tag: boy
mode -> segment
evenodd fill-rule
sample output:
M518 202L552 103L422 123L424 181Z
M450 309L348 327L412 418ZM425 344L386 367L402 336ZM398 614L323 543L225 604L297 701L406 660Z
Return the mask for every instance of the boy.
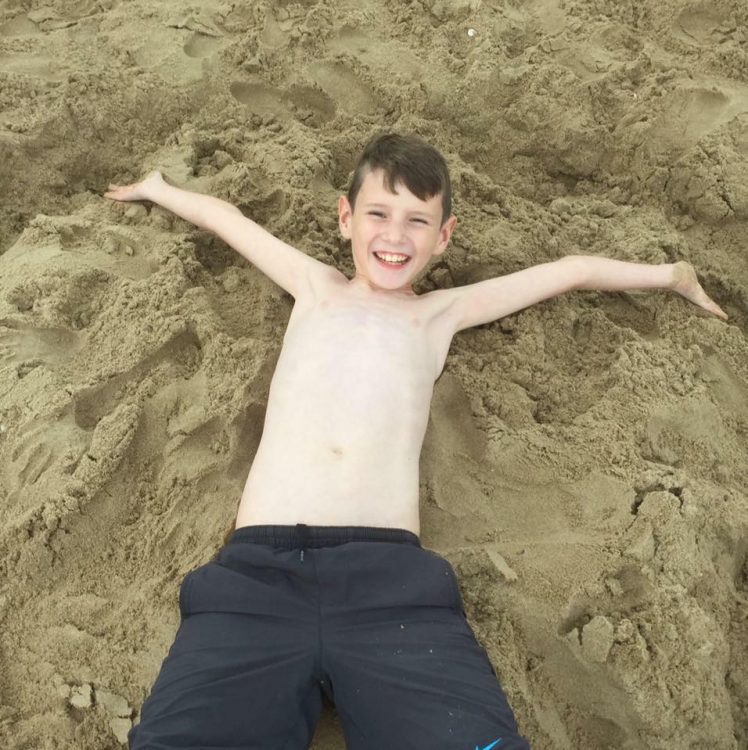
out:
M270 390L263 434L243 492L233 533L214 560L188 573L180 589L181 622L178 633L130 737L131 750L172 748L299 749L308 747L321 711L323 693L335 702L348 747L357 750L378 748L478 750L526 748L491 664L465 618L455 573L447 560L420 546L418 465L434 384L442 369L455 332L491 321L570 289L670 288L723 319L727 316L703 291L690 264L649 266L586 256L570 256L476 284L415 295L411 283L434 256L444 253L455 226L447 166L439 152L418 138L387 135L372 140L361 155L348 192L338 203L340 232L351 242L356 273L352 279L275 238L224 201L171 187L156 173L131 186L111 186L105 196L117 200L151 200L220 237L294 297L294 305Z

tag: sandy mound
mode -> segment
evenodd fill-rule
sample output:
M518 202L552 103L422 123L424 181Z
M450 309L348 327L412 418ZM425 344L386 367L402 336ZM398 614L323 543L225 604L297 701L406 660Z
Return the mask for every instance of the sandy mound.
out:
M351 275L353 262L336 232L335 204L362 145L378 130L417 131L443 149L452 170L459 223L453 244L422 281L419 291L471 282L576 252L643 262L692 261L707 290L731 317L726 325L668 293L572 293L456 337L435 397L422 463L422 541L452 560L460 575L466 608L534 749L748 748L748 385L746 224L748 213L748 8L742 0L591 0L364 2L177 3L11 0L0 7L0 233L0 737L4 748L118 748L154 679L178 626L177 590L185 571L210 559L231 524L262 426L268 386L292 300L224 244L151 206L116 205L100 197L109 182L131 181L158 166L180 185L226 198L277 235ZM344 747L334 710L328 706L313 746L321 750Z

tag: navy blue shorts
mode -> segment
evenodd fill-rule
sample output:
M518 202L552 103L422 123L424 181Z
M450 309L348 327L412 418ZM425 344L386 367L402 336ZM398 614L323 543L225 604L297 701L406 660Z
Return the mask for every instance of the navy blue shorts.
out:
M298 526L250 526L237 529L213 560L187 573L180 590L181 624L151 692L142 707L140 722L129 734L130 750L163 750L174 748L197 750L302 750L310 746L326 695L334 704L350 750L490 750L529 750L529 744L519 736L515 720L489 660L465 618L455 571L446 559L422 547L416 534L398 528Z

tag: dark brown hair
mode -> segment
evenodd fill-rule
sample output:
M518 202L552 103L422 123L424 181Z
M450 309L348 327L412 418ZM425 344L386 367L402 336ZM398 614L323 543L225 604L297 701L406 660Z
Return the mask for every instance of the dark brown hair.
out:
M353 211L355 207L355 201L364 179L369 172L379 169L384 170L384 180L387 190L394 194L396 183L402 183L412 193L422 200L426 200L438 194L442 195L442 224L451 216L451 184L447 164L439 151L418 136L403 136L393 133L373 137L365 147L355 168L347 197Z

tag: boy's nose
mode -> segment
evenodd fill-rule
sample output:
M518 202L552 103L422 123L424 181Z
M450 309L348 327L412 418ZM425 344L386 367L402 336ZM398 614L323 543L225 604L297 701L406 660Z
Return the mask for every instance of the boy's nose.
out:
M384 236L387 241L395 245L399 243L402 239L404 234L401 224L394 222L388 224L385 230Z

